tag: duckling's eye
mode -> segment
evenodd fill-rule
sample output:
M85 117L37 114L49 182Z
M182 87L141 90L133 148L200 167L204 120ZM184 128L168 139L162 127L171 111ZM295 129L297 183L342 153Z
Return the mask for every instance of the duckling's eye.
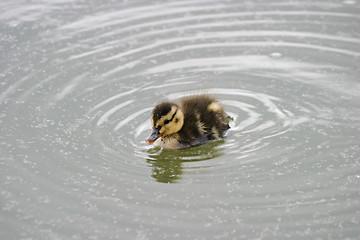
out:
M164 121L164 124L167 124L171 121L167 119L167 120Z

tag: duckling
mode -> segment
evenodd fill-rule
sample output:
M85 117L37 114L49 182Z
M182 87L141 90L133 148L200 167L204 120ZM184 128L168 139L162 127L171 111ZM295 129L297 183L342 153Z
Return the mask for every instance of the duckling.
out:
M152 125L153 129L151 135L146 139L146 143L152 144L155 143L163 148L174 149L186 148L195 146L214 140L222 138L226 132L230 127L228 123L231 118L226 114L222 106L213 96L205 95L196 95L182 98L172 101L166 101L159 104L152 110Z

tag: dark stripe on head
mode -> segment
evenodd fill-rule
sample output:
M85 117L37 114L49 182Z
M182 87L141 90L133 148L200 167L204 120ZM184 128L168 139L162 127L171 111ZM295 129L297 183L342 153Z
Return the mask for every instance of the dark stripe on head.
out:
M177 112L177 111L176 109L175 113L174 113L169 121L171 122L174 118Z
M163 116L164 116L170 112L173 104L168 102L163 102L155 107L152 113L153 115L153 121L156 122Z

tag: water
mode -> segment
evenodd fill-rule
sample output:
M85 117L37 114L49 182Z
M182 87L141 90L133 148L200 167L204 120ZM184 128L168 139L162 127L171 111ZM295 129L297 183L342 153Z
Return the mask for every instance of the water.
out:
M0 234L2 239L302 239L359 239L360 233L360 161L360 3L356 1L187 1L28 1L12 0L0 2L0 147L1 151ZM172 151L147 146L144 140L150 132L150 116L152 108L163 99L173 99L181 96L204 92L216 95L234 121L227 139L184 150Z

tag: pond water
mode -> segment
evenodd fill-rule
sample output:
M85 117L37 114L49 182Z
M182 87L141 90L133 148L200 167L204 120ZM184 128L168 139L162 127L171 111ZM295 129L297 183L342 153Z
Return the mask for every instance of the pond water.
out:
M0 3L0 161L0 214L0 236L4 239L359 239L360 232L360 1L217 1L205 0L181 1L87 1L49 0L37 1L5 0ZM147 145L144 141L151 131L150 117L152 109L160 100L207 92L216 96L233 119L227 138L186 150L165 150Z

